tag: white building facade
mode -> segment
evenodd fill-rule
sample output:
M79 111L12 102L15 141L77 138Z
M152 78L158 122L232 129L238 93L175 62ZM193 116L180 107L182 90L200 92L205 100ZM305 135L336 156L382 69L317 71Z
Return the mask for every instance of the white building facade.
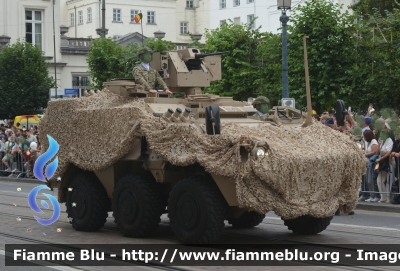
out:
M106 0L105 21L105 25L108 30L108 36L117 39L129 33L142 32L145 37L153 37L153 33L157 31L165 32L165 39L178 44L192 42L187 34L197 32L203 34L204 29L208 27L209 15L209 4L210 0L138 0L134 1L130 0ZM62 24L70 27L69 33L65 34L69 37L82 38L97 38L96 29L102 27L101 16L102 3L98 0L62 0L61 8L64 12L61 14ZM134 18L137 13L142 13L142 23L135 23Z
M255 18L257 18L252 26L253 28L257 28L261 26L261 31L266 32L279 33L278 28L280 28L281 24L279 19L281 15L281 11L277 9L277 0L214 0L210 2L210 28L214 29L220 26L221 24L230 20L237 24L250 23ZM335 0L338 4L343 4L343 11L348 10L348 6L354 4L358 0ZM303 3L310 0L292 0L292 7ZM288 11L288 15L290 16L290 11Z
M6 36L10 38L10 43L25 39L29 42L40 46L49 64L49 74L57 79L57 96L81 96L91 80L86 59L91 40L99 37L95 30L101 27L101 1L96 0L0 0L0 36ZM165 39L174 42L180 47L192 42L189 33L197 33L204 34L204 29L209 27L209 0L106 0L106 12L105 21L108 32L107 37L119 38L130 34L141 33L143 26L143 36L148 37L153 37L156 31L165 32ZM142 24L133 22L133 16L140 12L143 14ZM53 7L54 9L54 21L55 37L53 34ZM77 93L70 89L79 89ZM56 96L53 89L51 96ZM55 38L55 53L54 50L54 36ZM203 37L200 41L205 42Z

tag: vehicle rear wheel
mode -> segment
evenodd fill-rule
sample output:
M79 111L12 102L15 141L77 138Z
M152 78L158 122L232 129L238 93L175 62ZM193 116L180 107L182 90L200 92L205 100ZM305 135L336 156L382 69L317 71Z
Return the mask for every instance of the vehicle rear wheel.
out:
M288 220L284 220L284 224L288 227L288 229L293 231L293 233L304 235L312 235L317 234L325 230L329 225L331 220L332 220L333 216L322 218L318 218L307 216L302 216L297 218Z
M260 214L254 211L249 211L251 212L245 212L238 218L229 218L227 223L231 224L233 228L249 228L257 226L263 221L266 216L265 214Z
M68 217L73 218L70 222L75 229L81 231L96 231L102 228L104 225L108 216L108 211L110 207L110 200L105 189L93 172L78 172L72 179L66 192L67 194L66 206Z
M174 186L170 195L168 207L170 222L170 226L180 242L187 244L203 244L212 243L216 241L222 233L224 226L224 220L227 209L227 204L218 187L212 179L202 176L196 176L185 177Z
M162 204L163 206L162 198L160 195L160 191L155 180L149 175L141 175L129 173L120 179L116 185L113 195L112 204L113 215L120 231L126 236L140 238L147 237L154 233L159 224L161 215L163 211Z

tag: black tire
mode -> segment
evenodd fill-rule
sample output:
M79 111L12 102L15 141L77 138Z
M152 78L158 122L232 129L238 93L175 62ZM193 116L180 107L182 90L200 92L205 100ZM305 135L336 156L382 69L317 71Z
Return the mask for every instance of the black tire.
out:
M108 211L110 208L110 200L105 189L93 172L78 172L72 179L67 188L72 188L72 191L66 190L67 195L66 206L68 217L73 218L70 222L75 229L79 231L96 231L101 229L104 225L108 216Z
M251 212L245 212L238 218L229 218L227 223L231 224L233 228L249 228L257 226L263 221L266 216L265 214L260 214L254 211L249 211Z
M317 234L323 231L330 225L330 221L332 220L333 216L328 217L324 218L318 218L307 216L302 216L297 218L288 220L284 220L284 224L288 227L288 229L294 231L292 232L296 234L307 235L312 235Z
M150 236L155 232L159 224L161 215L165 206L162 208L163 203L160 194L160 190L154 178L150 175L141 175L130 173L120 179L116 185L113 195L112 204L113 215L116 223L119 229L125 236L138 238L142 238Z
M224 220L227 209L227 204L218 187L212 179L202 176L196 176L185 177L174 186L171 193L168 204L168 208L170 221L170 226L180 242L186 244L206 244L215 242L219 238L223 231L224 225Z

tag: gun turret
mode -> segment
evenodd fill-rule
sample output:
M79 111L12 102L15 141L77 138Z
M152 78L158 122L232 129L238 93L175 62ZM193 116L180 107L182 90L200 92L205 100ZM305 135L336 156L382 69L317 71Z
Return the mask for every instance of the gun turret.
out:
M227 54L231 53L228 51L226 51L224 52L207 53L201 53L195 54L195 59L200 59L204 58L208 56L213 56L218 55Z

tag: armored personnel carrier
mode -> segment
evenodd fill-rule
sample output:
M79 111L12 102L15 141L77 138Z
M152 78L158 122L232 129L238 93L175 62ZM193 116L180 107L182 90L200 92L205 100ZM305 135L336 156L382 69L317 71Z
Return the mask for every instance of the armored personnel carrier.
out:
M182 98L172 98L162 92L152 94L146 92L132 80L116 80L105 83L102 91L87 93L87 97L49 101L47 112L41 122L41 135L51 135L61 146L58 153L59 165L57 171L47 183L50 188L59 188L58 201L66 204L68 215L74 228L81 231L94 231L102 229L111 210L120 231L126 236L140 238L149 236L156 231L162 214L168 213L171 228L181 243L202 244L215 242L222 233L226 220L232 227L245 228L257 226L264 218L267 212L274 211L295 234L316 234L326 229L338 207L346 214L355 208L360 180L365 168L364 157L357 145L346 136L320 124L312 122L310 112L306 121L301 112L291 107L279 106L273 107L267 115L260 118L254 108L247 103L211 94L202 94L201 88L209 86L212 81L221 79L221 54L203 54L197 49L186 49L162 53L155 53L151 66L158 70L173 93L182 93ZM340 112L344 112L344 104L338 101L338 121L343 121ZM47 139L42 138L45 151L49 147Z

